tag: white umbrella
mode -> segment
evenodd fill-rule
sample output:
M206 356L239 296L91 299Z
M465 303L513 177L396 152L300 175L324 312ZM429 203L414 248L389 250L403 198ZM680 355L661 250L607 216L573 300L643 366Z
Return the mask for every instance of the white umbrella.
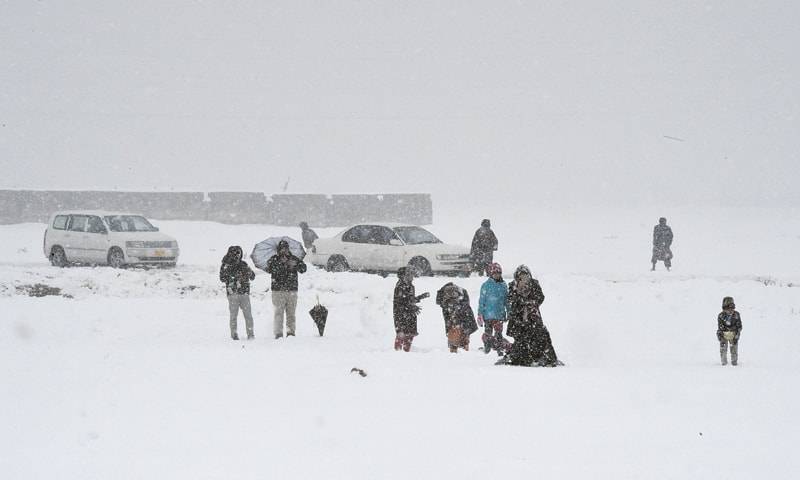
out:
M250 257L257 268L266 269L268 260L273 256L277 254L277 249L279 241L286 241L289 245L289 249L292 254L302 260L305 257L306 253L301 243L289 237L284 236L282 237L271 237L256 244Z

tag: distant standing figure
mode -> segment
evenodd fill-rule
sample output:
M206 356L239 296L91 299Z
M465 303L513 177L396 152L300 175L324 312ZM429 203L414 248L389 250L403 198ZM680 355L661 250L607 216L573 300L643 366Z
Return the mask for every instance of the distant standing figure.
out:
M288 242L281 240L278 245L277 254L268 260L266 270L272 277L272 301L274 308L274 317L273 332L276 339L283 337L284 323L284 313L286 320L286 336L295 336L298 281L298 273L305 273L307 269L306 264L290 252Z
M731 359L731 363L734 367L738 365L738 343L742 328L742 322L739 312L735 310L735 305L733 297L724 297L722 305L723 310L718 316L718 322L717 337L720 343L720 356L722 365L727 365L727 356L728 346L730 346Z
M493 252L497 250L498 246L498 240L491 228L490 219L482 219L481 226L475 233L472 241L471 250L471 256L473 263L473 269L478 272L481 277L486 271L487 266L493 262Z
M484 347L484 353L488 353L494 348L499 356L507 353L511 346L509 341L503 337L503 330L507 317L507 311L506 307L508 294L508 288L502 276L502 269L500 265L492 262L487 269L489 277L481 287L478 308L478 324L486 329L482 336Z
M654 271L657 261L662 260L668 272L671 267L671 261L673 254L670 249L673 239L673 233L671 229L667 224L667 220L664 216L659 219L659 224L654 227L653 236L653 249L651 261L652 265L651 271Z
M225 283L230 315L230 332L233 340L239 340L237 325L238 312L240 308L245 316L247 339L254 339L254 330L250 299L250 281L255 279L255 274L242 259L243 253L241 246L231 246L222 260L219 276L221 282Z
M436 303L441 306L445 325L445 331L450 352L455 353L461 348L468 352L469 348L470 335L478 329L474 313L471 307L468 292L464 289L448 281L437 293Z
M301 229L301 234L305 249L308 250L311 248L315 240L319 238L313 229L310 228L306 222L300 222L299 226Z
M544 325L540 311L540 307L545 298L539 283L532 275L528 267L522 265L515 270L514 279L509 286L508 304L509 316L508 335L515 339L510 351L502 363L508 363L512 365L531 366L536 365L553 367L561 365L556 356L548 329Z
M427 293L417 296L415 294L415 288L413 284L414 273L410 268L402 267L397 271L398 281L394 289L393 306L393 315L396 337L394 344L394 349L409 352L413 341L414 337L418 335L417 326L417 316L420 310L417 304L420 300L429 296Z

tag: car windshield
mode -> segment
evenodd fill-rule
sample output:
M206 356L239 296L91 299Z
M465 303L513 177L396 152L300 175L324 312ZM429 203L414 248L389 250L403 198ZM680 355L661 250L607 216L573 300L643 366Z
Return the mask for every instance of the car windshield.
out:
M141 216L131 215L118 215L116 216L108 216L104 217L109 226L110 230L114 232L153 232L157 230L148 220Z
M412 245L423 244L432 244L443 243L429 231L419 227L395 227L394 230L406 244Z

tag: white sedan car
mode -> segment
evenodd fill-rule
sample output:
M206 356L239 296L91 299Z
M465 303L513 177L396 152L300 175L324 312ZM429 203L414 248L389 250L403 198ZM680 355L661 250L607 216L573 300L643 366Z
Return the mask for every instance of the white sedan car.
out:
M316 240L308 257L312 264L323 267L330 271L342 271L395 272L401 267L407 266L413 268L417 275L452 274L468 276L472 266L469 249L461 246L442 243L438 238L428 231L418 226L383 223L371 223L352 226L332 238Z

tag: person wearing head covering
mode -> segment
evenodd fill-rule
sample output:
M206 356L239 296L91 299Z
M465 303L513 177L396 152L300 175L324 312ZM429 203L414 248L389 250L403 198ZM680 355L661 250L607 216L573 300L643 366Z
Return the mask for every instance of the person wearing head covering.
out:
M671 250L671 246L673 239L673 233L671 229L667 224L667 220L664 216L659 219L659 224L654 227L653 236L653 247L651 261L652 266L651 271L655 270L657 261L663 261L666 268L669 271L671 267L671 261L673 254Z
M301 234L305 249L310 250L313 245L314 241L319 238L313 229L310 228L307 222L300 222L299 226L301 229Z
M240 246L231 246L222 260L219 276L221 282L225 283L230 315L230 332L233 340L238 340L237 316L240 308L245 318L247 339L254 339L254 328L250 300L250 281L255 279L255 274L243 259L243 253Z
M397 271L398 281L394 289L393 304L393 316L396 335L394 346L395 350L403 350L409 353L414 337L418 335L417 326L417 316L420 310L418 305L419 301L430 296L426 293L416 296L413 281L414 275L412 270L406 267L402 267Z
M486 271L487 266L493 262L493 252L497 250L498 246L498 240L491 228L490 219L482 219L481 226L474 234L471 247L471 257L473 264L473 270L477 271L480 276L483 276Z
M307 272L307 266L302 260L291 253L288 242L281 240L278 244L277 253L268 260L266 270L272 277L272 301L274 309L273 333L276 339L282 338L284 333L284 316L287 336L295 336L298 281L298 274Z
M558 360L548 331L543 322L540 311L540 307L544 300L544 295L538 281L532 277L530 269L522 264L514 273L514 279L509 286L508 304L509 318L508 335L514 338L514 342L507 356L498 363L507 363L512 365L531 366L535 365L552 367L562 365Z
M731 363L734 367L738 365L738 343L742 328L742 323L740 314L735 309L734 299L731 297L724 297L722 304L723 311L718 315L718 321L717 338L720 344L720 356L722 365L727 365L727 357L728 347L730 347L731 359Z
M436 304L441 307L445 325L445 331L450 352L455 353L461 348L468 352L470 335L476 331L478 327L475 320L475 316L471 307L467 291L451 282L447 282L436 294Z
M508 288L502 276L502 267L496 263L492 263L487 268L488 278L481 287L478 308L478 325L484 327L482 338L484 345L484 353L488 353L494 348L499 356L507 353L511 346L509 341L503 337L503 327L507 317L507 311L506 306L508 294Z

